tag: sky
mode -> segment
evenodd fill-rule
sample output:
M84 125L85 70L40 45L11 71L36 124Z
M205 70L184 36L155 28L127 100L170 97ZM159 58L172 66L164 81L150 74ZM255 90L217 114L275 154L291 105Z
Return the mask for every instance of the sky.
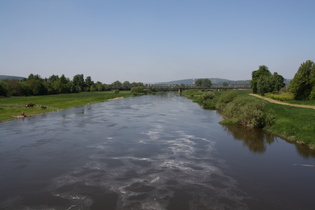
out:
M276 72L285 78L292 79L301 64L307 60L315 60L315 0L309 0L122 0L0 0L0 75L9 75L26 77L30 74L39 74L43 79L52 75L64 75L71 79L77 74L91 76L93 81L98 81L109 84L115 81L122 81L152 83L195 78L221 78L233 80L244 80L251 79L251 73L262 65L266 65L272 73Z

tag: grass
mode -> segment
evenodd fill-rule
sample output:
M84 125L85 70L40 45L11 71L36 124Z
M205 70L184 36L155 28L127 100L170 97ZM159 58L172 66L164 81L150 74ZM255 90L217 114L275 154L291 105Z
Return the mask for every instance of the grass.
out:
M30 116L69 108L81 106L88 104L107 101L109 99L120 97L127 97L132 95L130 91L120 91L117 95L112 91L107 91L103 92L87 92L68 94L49 95L41 96L14 97L4 97L0 98L0 122L16 119L16 116L20 116L23 111L26 116ZM30 103L36 104L36 106L27 108L25 105ZM46 106L48 109L41 109L41 106Z
M248 94L252 92L249 90L245 90L243 91L235 91L237 94L237 98L242 99L245 101L248 99L257 101L262 103L266 103L264 110L265 113L273 116L273 123L266 125L263 129L268 131L287 140L294 141L298 143L308 145L310 148L315 149L315 110L306 108L295 107L272 103L266 102L262 99L254 97ZM203 92L198 90L185 93L182 94L192 99L203 107L207 107L207 104L212 104L211 108L212 107L216 108L220 108L218 103L219 99L223 92L215 92L215 98L211 100L203 100L202 97ZM294 100L290 100L284 101L292 104L315 105L315 100L300 101ZM238 121L234 119L229 119L224 122L227 124L232 124Z
M275 121L273 125L267 126L266 125L265 129L288 140L294 141L308 145L315 150L315 110L313 109L294 107L282 105L270 103L267 103L267 110L270 111L272 110L275 115Z
M287 100L283 102L294 104L305 105L310 105L315 106L315 100Z

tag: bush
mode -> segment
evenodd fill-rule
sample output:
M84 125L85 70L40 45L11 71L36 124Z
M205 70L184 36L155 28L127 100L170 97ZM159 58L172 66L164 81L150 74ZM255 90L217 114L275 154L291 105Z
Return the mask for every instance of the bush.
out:
M228 103L234 100L235 97L236 99L237 93L236 91L229 91L224 93L223 93L220 98L219 97L218 103Z
M138 86L140 87L135 87L131 88L131 93L135 96L144 95L149 93L149 90L144 88L143 86Z
M204 100L212 99L216 96L215 95L213 92L209 91L209 92L203 94L202 97Z
M228 118L237 119L236 121L240 124L242 124L251 127L261 128L265 126L273 123L274 119L273 115L269 113L268 114L265 112L265 108L266 102L259 101L255 99L239 97L237 97L231 102L226 105L222 111L222 114Z
M216 109L221 110L225 109L226 105L231 102L235 99L237 95L236 91L227 91L229 92L224 92L219 98L216 103Z

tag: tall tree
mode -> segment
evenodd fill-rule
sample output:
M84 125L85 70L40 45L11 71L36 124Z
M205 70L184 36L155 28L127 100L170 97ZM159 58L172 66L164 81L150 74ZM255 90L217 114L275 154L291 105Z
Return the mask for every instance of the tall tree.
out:
M57 75L53 75L48 78L48 79L50 82L54 82L59 80L59 76Z
M265 76L271 76L271 72L269 70L267 66L263 65L261 65L258 70L253 71L252 74L251 87L253 91L253 93L257 93L258 91L258 86L257 88L258 82L260 77Z
M91 87L94 83L94 81L92 81L91 76L87 76L85 80L85 82L86 86Z
M124 89L130 89L131 84L130 83L129 81L124 81L126 82L122 82L124 83L122 84Z
M116 89L120 89L122 87L122 83L121 82L117 80L118 81L116 81L111 84L112 88Z
M299 100L308 99L313 97L313 91L315 90L314 85L315 87L315 64L312 60L307 60L307 61L301 64L297 72L294 77L290 83L289 87L289 91L293 93L295 98L295 99Z
M7 90L6 83L2 81L0 81L0 96L7 96Z
M66 78L64 74L62 74L59 80L64 84L68 84L67 83L71 81L67 78Z
M276 72L274 72L273 77L273 82L275 82L271 85L273 85L273 91L278 91L285 86L284 79L285 78L281 75L280 75Z
M84 81L84 75L82 74L78 74L74 76L73 79L73 83L77 89L77 91L84 91L85 82Z
M274 85L273 87L274 81L274 79L272 75L268 75L270 76L262 76L258 78L257 83L257 93L263 96L266 93L275 91L274 90Z

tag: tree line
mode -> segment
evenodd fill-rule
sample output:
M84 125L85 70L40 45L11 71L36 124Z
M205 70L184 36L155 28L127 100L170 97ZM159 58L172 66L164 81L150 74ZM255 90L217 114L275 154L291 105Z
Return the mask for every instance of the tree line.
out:
M13 79L5 80L0 80L0 96L18 96L45 95L67 93L73 93L95 91L107 91L115 89L118 90L129 90L133 87L144 86L144 84L140 82L134 82L130 83L129 81L122 82L116 81L111 84L104 84L98 81L94 82L90 75L85 78L83 74L78 74L74 76L72 80L64 76L64 74L60 76L56 75L53 75L47 78L42 78L37 74L30 74L27 78L20 80Z
M265 95L267 93L273 93L288 92L292 94L294 99L298 100L302 100L315 99L315 64L312 60L308 60L302 63L294 77L291 81L287 88L285 87L284 78L276 72L272 74L269 70L268 67L264 65L260 66L258 70L254 70L252 73L251 87L253 92L261 95Z

